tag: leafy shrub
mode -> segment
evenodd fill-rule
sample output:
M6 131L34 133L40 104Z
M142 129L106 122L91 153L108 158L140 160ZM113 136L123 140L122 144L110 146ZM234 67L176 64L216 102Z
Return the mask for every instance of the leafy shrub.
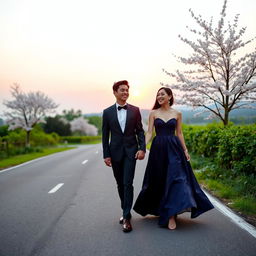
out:
M45 146L49 146L56 145L59 141L59 135L55 133L47 134L40 130L35 132L35 131L32 130L31 134L30 141L31 146L38 146L36 145Z
M234 174L242 173L251 174L256 174L256 125L240 126L236 126L232 125L225 127L219 124L212 124L205 126L184 126L183 129L186 144L190 152L206 157L211 157L216 162L219 167L232 170Z
M2 125L4 126L0 126L0 137L2 137L8 135L8 125Z
M56 145L59 141L59 137L56 133L48 134L44 133L42 129L38 126L36 126L31 132L30 139L30 143L31 147L26 147L25 144L26 137L26 133L24 130L20 129L16 129L12 131L8 131L8 135L1 137L0 144L1 142L0 153L0 158L4 158L10 156L34 152L41 152L41 146L51 146Z
M240 173L242 172L250 174L252 173L256 173L256 125L251 125L249 126L232 126L227 129L224 129L221 135L219 142L219 150L217 156L217 163L222 166L226 168L230 168L236 173Z
M184 125L183 130L184 135L187 147L188 147L189 151L207 157L213 157L217 154L218 148L218 142L223 126L220 124L213 123L206 126L190 126Z

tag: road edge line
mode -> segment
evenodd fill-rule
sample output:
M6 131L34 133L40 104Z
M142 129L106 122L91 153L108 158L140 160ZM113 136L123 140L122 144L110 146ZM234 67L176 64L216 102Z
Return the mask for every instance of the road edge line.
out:
M59 151L61 152L56 152L45 156L41 156L41 157L33 159L17 165L9 167L10 168L7 168L0 170L0 174L11 170L25 165L29 164L33 162L35 162L39 160L41 160L45 158L50 157L56 154L61 154L59 153L68 152L66 151ZM72 148L71 150L73 150Z
M252 225L247 222L242 218L239 216L229 208L226 206L216 198L211 195L206 191L203 189L204 192L217 209L219 211L223 214L230 218L232 221L233 222L241 228L249 233L255 238L256 238L256 228Z

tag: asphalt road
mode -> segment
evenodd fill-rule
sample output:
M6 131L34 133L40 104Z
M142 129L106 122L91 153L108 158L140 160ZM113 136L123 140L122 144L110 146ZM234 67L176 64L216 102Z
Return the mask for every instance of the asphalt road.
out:
M125 255L142 256L146 255L169 256L175 255L180 256L256 256L256 239L247 232L239 227L216 209L210 211L195 219L190 219L190 215L186 213L178 216L177 229L173 231L158 227L156 216L142 217L133 212L132 222L134 230L130 233L123 233L118 221L121 214L116 187L111 168L106 167L103 163L101 145L91 145L55 154L4 172L0 172L0 256L109 256ZM138 161L134 185L136 197L140 190L146 163L145 161Z

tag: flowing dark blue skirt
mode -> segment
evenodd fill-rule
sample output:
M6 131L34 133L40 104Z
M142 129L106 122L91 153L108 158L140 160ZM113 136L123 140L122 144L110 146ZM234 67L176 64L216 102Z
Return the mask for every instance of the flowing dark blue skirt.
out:
M212 204L200 187L195 177L190 164L187 160L180 142L177 136L173 135L169 135L167 136L157 136L153 139L150 151L142 187L133 209L138 213L144 216L148 214L159 216L159 225L163 226L167 224L170 217L186 211L191 211L191 218L194 218L207 211L214 208Z

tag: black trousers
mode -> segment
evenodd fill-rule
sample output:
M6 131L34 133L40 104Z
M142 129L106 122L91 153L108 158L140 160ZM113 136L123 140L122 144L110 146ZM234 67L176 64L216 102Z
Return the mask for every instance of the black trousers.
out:
M128 219L132 218L131 217L131 213L130 212L132 207L133 201L133 193L134 189L133 186L134 172L135 174L136 158L132 159L127 157L128 156L123 156L123 158L119 161L113 161L112 159L112 165L113 173L117 183L117 187L119 196L121 201L121 207L123 211L123 218Z

